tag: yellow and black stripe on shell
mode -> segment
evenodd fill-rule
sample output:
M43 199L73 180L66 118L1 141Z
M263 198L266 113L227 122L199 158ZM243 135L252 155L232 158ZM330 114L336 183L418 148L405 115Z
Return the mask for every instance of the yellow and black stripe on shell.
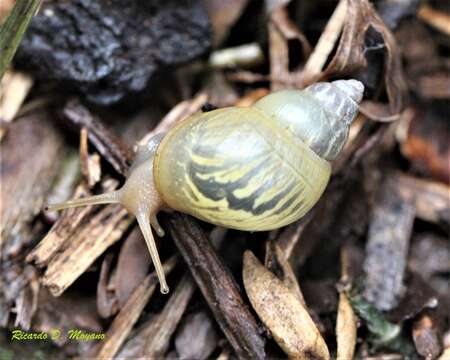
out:
M154 161L154 174L156 186L164 201L169 207L184 212L211 223L231 228L250 231L257 231L273 229L286 225L302 217L316 202L321 195L329 179L330 173L330 164L318 156L288 130L278 128L272 119L256 108L226 108L195 115L179 124L176 131L170 131L158 148Z

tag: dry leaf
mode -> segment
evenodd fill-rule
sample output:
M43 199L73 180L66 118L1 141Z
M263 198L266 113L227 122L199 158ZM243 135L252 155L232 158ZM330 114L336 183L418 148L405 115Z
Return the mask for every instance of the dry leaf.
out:
M136 226L124 242L121 248L117 262L115 282L115 290L119 306L121 309L135 289L143 280L145 278L151 263L150 256L147 247L140 229Z
M340 15L344 6L342 1L346 1L347 12L343 26L342 33L336 53L325 70L319 74L305 72L312 66L305 66L305 71L302 75L304 82L309 83L326 78L339 76L352 75L366 68L368 64L365 53L372 48L385 48L384 80L389 102L389 115L386 117L386 109L381 106L378 113L376 107L372 106L370 110L365 112L373 119L378 120L391 121L397 119L392 115L397 115L403 108L406 91L406 86L401 65L401 57L393 35L367 0L342 0L336 12L336 31L340 30L341 19ZM329 50L329 42L322 41L324 45ZM311 57L312 59L318 52L315 49ZM321 41L317 44L321 46Z
M289 68L296 66L290 62L289 41L294 41L299 43L302 49L302 55L306 57L311 53L311 47L307 39L290 19L287 9L282 1L277 4L271 4L268 0L268 6L270 10L270 20L268 24L270 61L270 76L272 81L271 86L272 91L283 89L287 87L295 87L295 80L299 73L295 72L290 72Z
M298 281L292 268L290 264L285 255L279 246L275 243L271 241L266 241L266 255L265 266L272 272L276 273L276 270L280 271L282 276L279 276L288 289L299 299L302 304L306 307L305 301L299 285Z
M336 326L337 346L337 360L344 360L353 359L356 344L357 326L357 319L354 313L346 294L342 291L339 298L339 303Z
M117 313L119 309L117 303L117 299L114 293L108 285L108 280L109 280L111 264L113 260L113 253L108 253L104 258L101 267L99 279L97 286L97 295L96 299L97 305L97 311L99 315L103 318L107 318Z
M263 322L270 330L274 338L280 346L291 359L311 359L312 357L320 359L330 359L328 349L322 337L310 316L296 295L295 295L274 275L266 269L250 251L244 252L243 267L243 279L245 288L248 296L253 307Z

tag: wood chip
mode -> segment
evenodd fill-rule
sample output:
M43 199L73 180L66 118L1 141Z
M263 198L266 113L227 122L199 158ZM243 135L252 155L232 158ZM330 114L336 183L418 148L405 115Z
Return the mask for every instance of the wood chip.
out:
M45 286L48 286L51 292L54 296L58 296L62 294L66 288L70 286L106 249L120 239L123 234L131 224L133 220L128 214L126 210L119 205L111 205L105 207L98 213L91 218L89 222L76 232L69 238L64 238L67 246L62 252L55 255L48 265L42 281ZM46 243L50 239L58 235L51 231L42 241Z
M106 333L105 339L98 348L94 348L91 353L95 354L95 358L113 358L122 345L141 314L144 308L153 294L158 284L157 274L153 273L147 276L137 288L133 292L119 313L114 320ZM168 274L172 270L176 263L176 258L172 258L163 265L165 273Z
M450 36L450 15L440 11L434 9L427 4L423 4L419 9L417 14L418 18L425 22L436 29L449 36Z
M297 297L274 275L264 267L249 250L244 253L243 275L244 285L248 296L253 307L261 319L271 332L274 338L280 346L290 358L297 359L309 359L313 358L322 359L329 359L330 357L328 349L321 335L307 311Z
M203 360L208 358L217 346L218 338L219 338L214 326L212 318L205 311L201 311L188 315L179 327L175 340L175 347L179 358L183 360L194 359ZM195 337L191 336L195 333Z
M90 155L88 151L88 131L86 127L81 128L80 143L80 154L82 174L87 181L88 187L91 188L100 181L101 176L101 172L100 157L97 153Z
M283 89L286 87L286 81L289 76L289 57L287 40L284 37L281 31L277 27L272 19L275 15L273 14L280 11L284 11L283 8L279 7L271 13L271 19L268 23L269 41L270 63L271 91L275 91Z
M75 191L76 186L80 179L80 165L79 154L74 151L68 151L63 160L62 163L57 172L56 178L46 198L45 204L63 202L69 199ZM54 223L59 217L59 212L44 211L44 214L47 221Z
M366 275L366 284L364 294L367 300L375 304L378 309L389 310L395 307L403 294L404 288L403 283L410 240L415 213L415 209L411 201L405 200L398 192L394 183L387 178L382 184L377 197L369 227L368 241L366 247L366 258L364 262L364 268Z
M61 135L50 121L51 117L48 112L39 112L13 123L7 136L1 144L1 194L0 217L2 221L0 241L0 258L13 257L29 242L31 237L27 235L31 222L40 211L43 205L45 197L50 188L64 154L62 150L63 143Z
M4 75L0 83L0 118L2 121L9 122L14 119L33 84L33 79L24 73L12 70L8 70Z
M265 88L258 88L248 93L244 96L239 99L235 104L235 106L240 106L245 107L253 105L254 103L260 99L268 94L269 94L269 90Z
M142 356L146 358L161 358L167 350L173 334L187 306L196 287L195 283L190 274L187 274L181 278L175 290L171 295L163 310L147 329L144 330L145 336L147 340Z

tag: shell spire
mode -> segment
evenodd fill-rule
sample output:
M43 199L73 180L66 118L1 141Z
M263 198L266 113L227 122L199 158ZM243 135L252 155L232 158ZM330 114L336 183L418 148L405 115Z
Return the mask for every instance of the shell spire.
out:
M328 82L322 82L313 84L307 87L305 91L309 92L314 98L320 102L325 111L335 114L335 118L349 126L357 115L359 108L359 104L362 99L364 91L364 86L360 81L353 79L347 80L337 80L330 83Z
M358 114L359 108L359 104L362 99L364 91L364 86L360 81L353 79L348 80L339 80L331 82L323 82L310 85L304 91L315 99L320 105L324 113L326 121L321 120L321 126L328 123L325 127L329 129L328 134L323 139L317 138L315 142L310 144L311 148L321 156L328 160L332 160L336 158L347 141L349 127ZM322 135L328 132L323 130Z

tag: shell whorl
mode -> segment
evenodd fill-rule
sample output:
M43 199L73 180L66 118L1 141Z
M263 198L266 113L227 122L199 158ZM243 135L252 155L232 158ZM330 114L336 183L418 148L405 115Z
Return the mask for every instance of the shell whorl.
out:
M331 82L322 82L313 84L306 88L305 91L312 93L315 99L319 101L326 111L336 115L335 117L349 126L358 112L358 104L361 102L364 90L364 87L362 83L353 79L349 80L339 80Z
M297 90L286 90L273 93L259 100L254 106L272 117L279 125L293 132L295 136L302 140L319 156L327 160L335 159L346 142L349 126L358 113L358 105L363 95L364 88L363 83L353 80L340 80L332 82L323 82L313 84L301 91Z
M157 151L154 161L155 184L167 207L187 213L210 223L236 229L251 231L270 230L289 224L301 217L318 201L328 182L332 168L329 163L317 155L303 142L281 129L269 117L252 107L245 108L231 107L194 115L181 123L164 138Z

